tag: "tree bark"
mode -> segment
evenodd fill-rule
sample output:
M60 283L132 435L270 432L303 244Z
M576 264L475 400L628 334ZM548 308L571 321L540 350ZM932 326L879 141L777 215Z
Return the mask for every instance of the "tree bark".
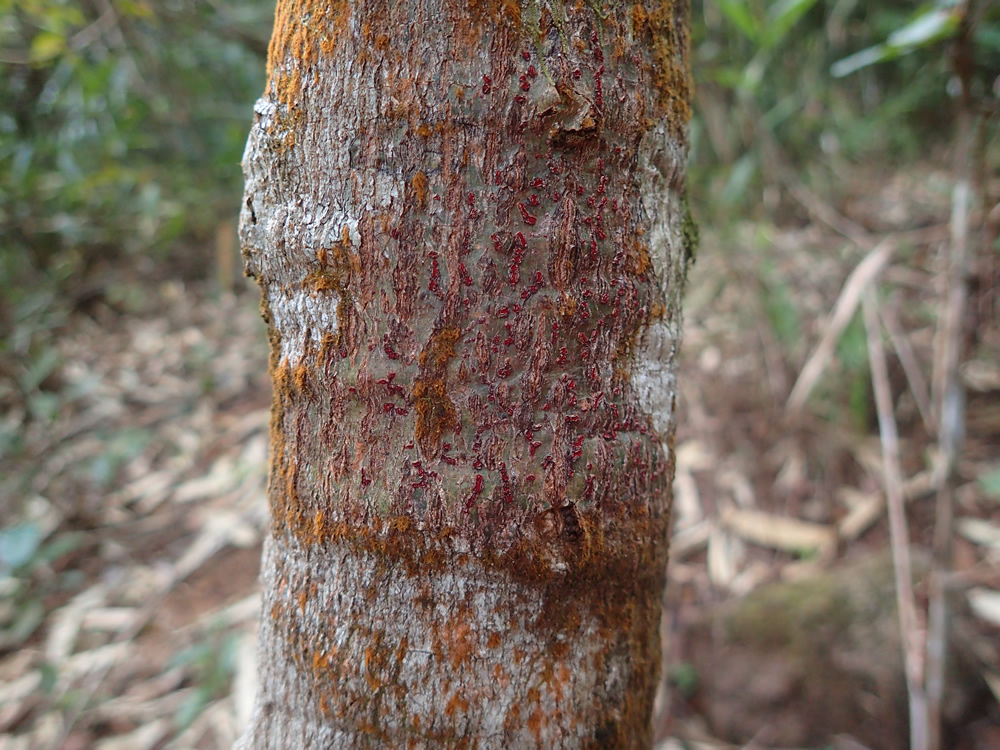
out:
M261 284L274 387L269 494L272 523L264 557L259 696L242 748L457 747L649 747L652 703L658 680L660 597L664 585L671 486L675 359L680 335L680 297L694 233L684 198L688 88L686 3L564 3L560 0L278 0L266 93L258 103L244 161L246 191L240 232L247 271Z

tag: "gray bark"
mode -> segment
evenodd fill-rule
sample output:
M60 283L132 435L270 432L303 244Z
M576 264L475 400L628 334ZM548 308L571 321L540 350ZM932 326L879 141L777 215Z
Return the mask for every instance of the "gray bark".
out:
M266 92L258 103L244 161L247 188L240 230L247 270L261 285L274 385L269 496L272 524L265 551L258 699L242 748L457 747L647 747L659 664L658 626L666 563L672 457L675 358L680 336L680 298L692 234L683 191L688 92L685 4L565 4L559 0L279 1Z

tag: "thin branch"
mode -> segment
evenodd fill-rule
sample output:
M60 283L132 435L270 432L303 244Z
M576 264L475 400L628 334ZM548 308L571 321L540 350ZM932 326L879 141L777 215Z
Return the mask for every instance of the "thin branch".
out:
M894 413L888 372L878 319L877 302L874 290L869 286L864 291L863 308L871 370L883 452L885 488L889 515L890 537L894 566L897 603L903 647L906 679L909 699L911 750L928 750L928 719L924 678L924 636L915 602L907 525L903 500L898 434Z
M786 404L786 410L794 414L800 411L833 355L839 338L853 317L864 289L879 272L885 267L892 255L895 245L894 239L890 235L871 250L849 275L839 296L829 323L820 341L803 368L794 386Z
M930 399L926 380L911 346L909 340L899 322L894 308L887 306L879 310L881 320L888 334L902 365L911 392L923 422L929 434L933 434L936 430L933 409Z
M95 42L115 27L117 23L116 15L113 7L109 3L97 19L73 35L68 42L68 47L76 51L82 50Z
M938 428L938 457L935 469L937 496L934 541L934 560L930 577L927 687L931 736L928 750L939 750L941 746L941 715L944 690L948 620L946 584L951 563L953 515L952 479L965 431L965 394L960 375L960 366L963 358L964 324L968 301L969 221L975 193L973 155L976 149L976 115L970 83L971 38L976 3L971 0L965 4L961 25L953 47L952 61L963 89L958 110L955 155L955 183L952 194L951 235L947 255L947 288L945 312L935 342L935 365L932 383Z

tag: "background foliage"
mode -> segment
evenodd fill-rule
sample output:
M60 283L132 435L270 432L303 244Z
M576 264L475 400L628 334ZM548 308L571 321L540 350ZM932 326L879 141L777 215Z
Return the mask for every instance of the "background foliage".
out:
M738 208L741 216L762 205L765 189L782 181L767 145L776 143L801 175L827 192L838 180L838 170L874 159L886 167L933 156L952 138L958 90L948 44L956 30L957 2L951 0L929 3L912 0L864 2L860 0L694 0L692 20L692 67L697 84L690 183L703 217L722 223ZM986 9L973 37L974 60L970 61L973 96L995 108L998 94L995 80L1000 67L1000 10L984 2ZM889 43L902 34L930 25L929 34L909 34L910 42ZM995 116L988 129L996 134Z
M0 242L0 407L23 406L36 418L49 418L60 405L49 389L60 364L50 344L69 312L96 299L128 298L126 279L202 268L214 226L235 216L241 191L240 161L254 101L260 92L274 0L162 0L0 0ZM0 431L0 452L16 438L15 423Z

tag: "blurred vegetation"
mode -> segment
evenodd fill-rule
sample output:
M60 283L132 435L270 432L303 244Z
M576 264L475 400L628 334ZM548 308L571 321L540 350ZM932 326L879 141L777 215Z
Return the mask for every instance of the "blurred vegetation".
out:
M97 299L125 309L143 297L128 283L159 273L205 273L211 239L218 223L235 220L242 187L240 160L252 117L252 103L261 92L274 0L0 0L0 319L0 456L18 448L25 420L46 423L73 394L58 390L59 359L52 342L69 313Z
M702 220L716 227L761 208L776 209L774 187L782 182L781 168L785 159L801 179L826 194L844 166L871 160L887 168L933 156L951 142L959 89L949 44L957 32L962 11L957 0L927 3L914 0L693 0L691 66L697 83L689 179L696 210ZM980 1L972 40L973 59L968 62L972 97L994 111L986 130L995 136L1000 64L1000 6Z

